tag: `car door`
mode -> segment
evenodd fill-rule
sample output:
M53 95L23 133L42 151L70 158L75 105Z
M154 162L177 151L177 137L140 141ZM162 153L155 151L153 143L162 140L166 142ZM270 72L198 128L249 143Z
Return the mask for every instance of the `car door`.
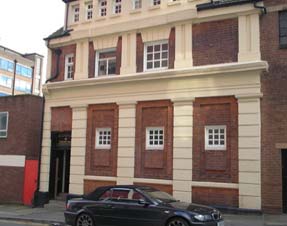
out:
M123 197L118 197L115 201L113 206L115 213L114 217L114 221L116 226L161 226L162 217L164 213L153 204L148 201L142 194L133 189L129 189L128 193Z
M92 213L95 220L95 224L98 226L113 226L114 224L113 218L112 217L114 214L113 201L111 197L111 189L103 193L99 199L99 200L93 202L85 207Z

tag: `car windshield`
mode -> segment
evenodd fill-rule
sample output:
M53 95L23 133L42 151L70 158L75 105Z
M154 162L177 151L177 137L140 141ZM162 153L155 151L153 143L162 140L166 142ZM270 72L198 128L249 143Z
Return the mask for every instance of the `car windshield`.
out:
M153 189L142 189L145 193L153 199L155 199L157 202L164 203L162 202L167 203L176 202L176 200L170 195L168 193Z

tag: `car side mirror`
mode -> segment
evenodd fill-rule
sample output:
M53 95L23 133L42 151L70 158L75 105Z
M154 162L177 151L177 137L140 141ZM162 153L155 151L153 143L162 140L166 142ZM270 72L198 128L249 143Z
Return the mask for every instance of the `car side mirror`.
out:
M148 202L143 199L139 199L138 202L138 204L145 206L148 206L150 204Z

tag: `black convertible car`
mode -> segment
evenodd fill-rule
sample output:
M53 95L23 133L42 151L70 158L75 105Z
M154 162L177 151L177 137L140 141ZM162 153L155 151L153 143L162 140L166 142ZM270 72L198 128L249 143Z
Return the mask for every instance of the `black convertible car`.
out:
M205 206L181 202L176 200L168 194L151 187L131 185L132 186L110 186L97 188L96 190L88 195L68 200L65 215L66 224L76 226L190 226L194 225L211 226L224 226L224 222L219 211L213 208Z

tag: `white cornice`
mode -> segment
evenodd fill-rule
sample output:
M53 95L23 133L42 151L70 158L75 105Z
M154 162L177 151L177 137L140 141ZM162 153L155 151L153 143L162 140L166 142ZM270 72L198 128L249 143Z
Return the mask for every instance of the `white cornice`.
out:
M149 81L163 79L175 79L179 78L201 76L230 73L231 77L233 73L238 72L261 71L268 69L268 63L264 61L258 61L252 62L234 63L213 65L193 67L192 68L178 69L169 70L165 71L147 72L133 74L113 76L109 77L99 77L87 79L77 80L72 80L57 82L53 82L43 85L43 93L48 94L50 90L65 89L70 88L90 86L95 86L107 84L115 84L131 82L137 82L149 80Z

